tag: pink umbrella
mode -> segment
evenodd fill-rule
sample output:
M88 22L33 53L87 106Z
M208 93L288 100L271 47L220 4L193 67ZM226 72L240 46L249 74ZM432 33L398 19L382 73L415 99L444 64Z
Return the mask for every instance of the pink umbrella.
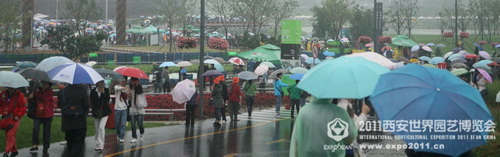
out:
M479 51L479 55L484 58L488 60L492 58L491 57L487 52L483 51Z
M465 56L469 53L468 52L464 50L460 51L459 50L458 54Z
M481 75L483 75L484 78L490 83L492 83L492 78L491 77L485 70L481 69L478 68L477 70L479 71Z
M428 46L422 46L422 49L428 52L432 52L432 49Z
M261 75L266 74L269 69L270 68L266 65L260 65L255 69L254 73L260 76Z
M187 79L177 83L177 84L172 91L172 96L174 101L178 103L183 103L189 101L196 91L196 87L194 82L188 79Z
M238 65L245 65L244 61L240 58L236 57L232 57L234 58L230 58L229 61L231 63Z
M374 45L370 43L369 43L364 46L366 47L372 47Z

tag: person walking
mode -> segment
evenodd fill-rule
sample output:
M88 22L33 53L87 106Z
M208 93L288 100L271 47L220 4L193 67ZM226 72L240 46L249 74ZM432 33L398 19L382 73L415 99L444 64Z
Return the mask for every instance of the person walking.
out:
M229 111L231 122L232 120L239 121L239 119L237 119L238 112L240 108L240 104L241 98L243 94L241 91L241 89L238 83L239 83L239 78L237 77L233 77L232 81L233 80L229 94Z
M296 84L292 85L287 89L288 93L290 93L291 105L291 118L294 118L294 109L298 110L297 111L297 116L299 113L300 107L300 103L301 95L303 91L300 89L296 87L299 82L299 80L296 80Z
M255 97L256 87L255 83L253 83L253 80L247 80L245 84L243 90L243 91L245 95L245 99L247 107L248 117L251 118L253 107Z
M199 93L195 92L189 101L186 102L186 121L185 125L189 125L194 126L195 122L195 113L197 104L196 103L198 94Z
M274 117L279 118L281 118L280 111L280 110L282 103L282 98L284 97L284 93L282 89L283 87L287 87L288 85L289 84L285 84L281 81L282 73L278 73L277 76L277 77L274 83L274 94L276 98L276 109L275 107L276 116Z
M171 89L170 88L170 79L168 70L168 66L167 68L166 66L161 74L162 78L164 79L163 88L163 93L170 93Z
M139 128L140 132L140 140L142 141L145 131L143 123L145 111L143 106L138 105L138 97L142 95L144 93L143 90L142 86L139 82L139 79L137 78L132 77L130 83L130 95L132 96L129 103L129 105L130 103L129 114L131 118L131 124L132 138L131 143L136 143L138 138L137 139L136 126L140 127Z
M116 132L118 136L118 140L121 144L122 143L124 142L125 134L125 126L127 119L127 114L129 91L129 87L126 86L126 80L124 80L120 82L120 84L115 86L115 109L115 126Z
M35 117L33 118L34 122L33 122L32 145L33 145L30 149L30 151L38 151L39 137L40 127L43 123L43 154L47 154L51 141L51 127L52 119L54 115L53 94L53 90L51 89L52 83L43 81L41 87L37 89L34 93L29 96L29 102L35 104Z
M16 134L21 121L22 116L26 114L26 102L24 94L17 89L13 88L8 88L0 93L1 97L0 102L0 114L2 115L2 119L12 118L12 122L10 128L10 129L5 130L5 135L6 139L5 150L3 157L10 157L8 156L14 157L19 154L17 149L16 138Z
M227 122L226 113L226 109L229 98L228 88L226 83L225 82L225 78L223 75L219 76L215 79L218 79L220 83L219 84L221 87L221 91L224 102L223 100L223 107L221 111L222 119L225 122Z
M184 67L180 67L180 69L178 73L179 75L179 82L185 79L186 79L187 71Z
M155 90L154 88L155 93L161 93L163 88L162 74L162 70L160 68L156 68L156 69L153 73L155 77L154 82L155 80L154 84Z
M67 142L67 154L64 156L79 157L84 156L84 145L86 135L87 125L87 117L90 105L90 100L88 90L88 85L82 84L73 84L68 86L58 93L58 105L62 110L62 124L61 128L65 133L65 138ZM73 113L66 113L67 109L71 110L75 108L75 113L84 113L79 116L74 116ZM67 116L64 115L67 114Z
M92 111L92 115L94 118L95 134L96 146L95 151L103 151L105 139L105 126L108 119L108 115L111 114L111 110L109 106L110 97L110 93L109 89L104 87L104 81L101 81L96 83L96 88L92 89L90 95L90 99Z
M213 101L213 105L215 109L215 115L216 121L214 122L214 126L218 127L221 126L221 122L220 124L222 114L222 110L224 106L224 100L222 96L222 91L221 80L217 78L215 78L214 81L214 86L212 92L211 91Z

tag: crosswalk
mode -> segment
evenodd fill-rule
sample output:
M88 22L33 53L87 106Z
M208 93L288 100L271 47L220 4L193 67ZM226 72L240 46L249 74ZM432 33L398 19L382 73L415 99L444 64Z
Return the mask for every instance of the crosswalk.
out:
M267 122L275 120L277 120L275 110L275 108L271 108L273 109L268 109L257 111L253 110L251 118L249 117L247 112L242 110L238 116L238 119L248 121ZM287 119L291 118L291 110L286 110L283 106L280 110L281 118L279 119ZM297 113L295 113L295 118L297 115Z

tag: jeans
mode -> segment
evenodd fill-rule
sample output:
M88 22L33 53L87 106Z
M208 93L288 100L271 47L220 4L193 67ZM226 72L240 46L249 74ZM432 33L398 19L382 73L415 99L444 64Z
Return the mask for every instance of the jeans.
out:
M67 153L65 156L77 157L81 157L84 156L84 149L86 133L86 129L75 129L73 130L69 130L65 131L65 138L67 142Z
M306 98L300 98L300 104L302 108L304 106L306 102Z
M34 122L32 138L32 144L34 145L38 145L39 143L39 139L40 125L43 124L43 149L47 151L50 146L51 140L51 129L52 117L48 118L33 118Z
M298 99L291 99L291 116L293 119L294 115L294 110L296 107L297 111L297 116L299 112L299 110L300 100Z
M223 113L221 113L223 108L215 108L215 117L217 121L220 121L221 119L221 114Z
M275 109L277 114L281 113L280 112L280 110L282 103L282 96L276 96L276 109Z
M186 105L186 124L190 124L194 125L195 121L195 115L196 105Z
M240 103L235 101L229 101L230 107L229 105L229 109L230 119L233 120L233 119L236 120L237 118L238 112L240 108Z
M125 133L126 129L125 126L127 119L127 110L115 110L115 128L119 139L124 139L125 137Z
M96 147L102 148L104 147L105 135L105 126L108 119L108 116L104 116L106 117L98 118L94 118L95 133Z
M255 96L246 95L245 98L247 106L248 116L251 116L253 108L254 100L254 98Z
M144 117L144 115L140 114L138 115L131 115L131 125L132 137L136 139L137 139L136 128L136 123L139 127L140 133L141 135L144 134L145 130L144 129L143 123Z

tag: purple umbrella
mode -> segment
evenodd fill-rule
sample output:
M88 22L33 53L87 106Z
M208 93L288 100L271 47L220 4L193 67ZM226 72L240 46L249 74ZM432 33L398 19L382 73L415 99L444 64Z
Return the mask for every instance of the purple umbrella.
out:
M483 51L479 51L479 55L484 58L488 60L492 58L491 57L487 52Z
M490 83L492 83L492 79L490 75L485 70L481 69L478 68L477 70L479 71L481 75L483 75L484 78Z

